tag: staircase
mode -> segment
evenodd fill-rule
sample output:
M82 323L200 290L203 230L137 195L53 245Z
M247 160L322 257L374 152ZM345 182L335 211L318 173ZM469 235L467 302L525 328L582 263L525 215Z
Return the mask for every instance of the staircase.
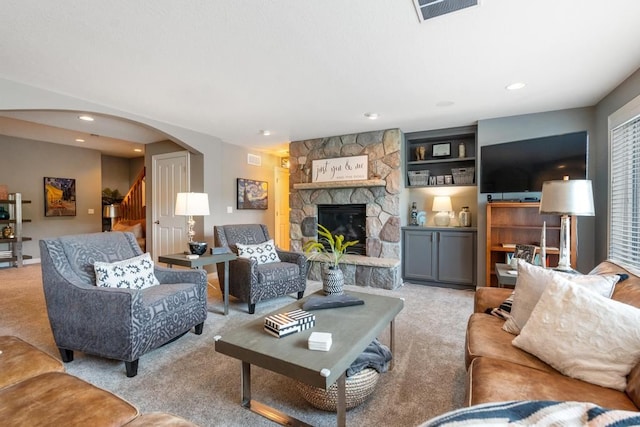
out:
M134 220L146 218L145 199L145 168L143 168L120 204L120 219L125 220Z

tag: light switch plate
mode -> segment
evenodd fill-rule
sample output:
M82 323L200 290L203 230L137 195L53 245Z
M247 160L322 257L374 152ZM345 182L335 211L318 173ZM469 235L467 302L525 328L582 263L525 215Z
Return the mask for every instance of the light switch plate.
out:
M233 208L231 206L227 206L227 213L231 214L232 212L233 214Z

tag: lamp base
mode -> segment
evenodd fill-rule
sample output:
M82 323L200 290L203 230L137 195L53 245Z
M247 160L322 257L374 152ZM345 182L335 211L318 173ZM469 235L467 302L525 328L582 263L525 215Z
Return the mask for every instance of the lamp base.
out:
M434 221L435 225L440 226L448 226L450 223L450 217L448 212L438 212L434 217Z

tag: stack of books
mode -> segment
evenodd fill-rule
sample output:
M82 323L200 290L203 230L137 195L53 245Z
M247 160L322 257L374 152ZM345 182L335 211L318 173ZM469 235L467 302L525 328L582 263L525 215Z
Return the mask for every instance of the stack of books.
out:
M279 338L290 335L297 332L308 329L315 326L315 315L306 311L298 309L290 312L272 315L265 317L264 324L264 329L266 332Z
M313 332L310 336L308 340L308 347L310 350L329 351L331 347L332 343L332 334L325 332Z

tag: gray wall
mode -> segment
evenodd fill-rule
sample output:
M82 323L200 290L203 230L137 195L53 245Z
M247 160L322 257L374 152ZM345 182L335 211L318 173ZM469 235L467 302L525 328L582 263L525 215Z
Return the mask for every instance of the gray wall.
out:
M24 200L31 200L30 204L24 205L23 217L32 221L23 225L23 234L34 239L23 244L23 252L39 260L38 240L62 235L101 231L101 155L99 151L0 135L0 150L3 160L0 170L0 183L8 185L9 191L22 193ZM76 182L77 215L66 217L44 217L44 194L43 177L75 178ZM93 209L95 214L88 214L88 209Z
M581 108L532 114L483 120L478 121L478 171L475 176L480 176L481 154L480 147L505 142L587 130L589 139L588 168L588 178L593 179L596 164L595 155L597 146L603 143L595 137L595 108ZM595 219L591 217L580 217L578 221L578 271L587 272L595 265L594 241ZM478 210L477 214L478 232L478 286L484 286L486 255L485 247L486 239L486 194L478 194ZM524 197L525 194L511 193L510 197ZM595 215L601 215L605 213L597 210ZM534 194L526 193L527 197Z
M112 191L117 189L122 196L125 196L133 183L144 166L144 157L132 159L103 155L101 158L101 165L102 189L107 188L111 189Z
M596 129L595 138L598 142L596 149L596 166L594 172L594 185L596 216L595 241L599 243L596 248L596 259L600 261L606 259L608 251L607 240L608 222L609 185L610 181L608 149L608 116L610 115L640 94L640 68L596 105Z

